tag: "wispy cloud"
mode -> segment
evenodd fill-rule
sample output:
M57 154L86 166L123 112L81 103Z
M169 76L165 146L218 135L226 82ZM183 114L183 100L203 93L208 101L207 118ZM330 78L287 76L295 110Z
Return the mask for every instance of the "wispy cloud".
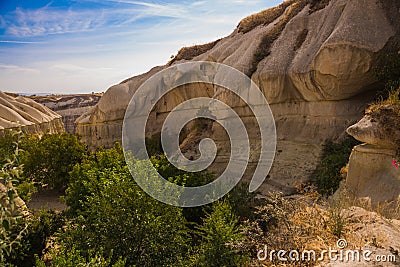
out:
M7 40L0 40L0 43L18 44L44 44L47 42L31 41L23 41Z
M59 0L42 7L33 7L33 1L20 1L27 4L6 13L0 11L0 61L0 89L18 92L24 91L39 92L80 92L103 91L108 87L126 78L146 71L156 65L165 64L171 55L176 53L181 47L209 42L228 35L242 18L276 3L282 0L245 0L186 0L182 1L174 0Z
M1 24L2 28L5 28L5 33L12 36L21 38L70 33L86 32L104 28L129 24L143 18L159 17L180 18L184 18L188 17L188 11L185 5L169 3L157 4L140 1L120 0L109 0L105 1L98 1L102 3L107 2L124 4L123 6L115 7L104 6L100 8L92 9L60 9L47 5L41 8L29 10L29 9L16 8L16 10L4 16L0 16Z
M19 66L15 65L3 64L0 63L0 69L11 71L20 72L38 73L40 73L40 71L36 69L24 67Z

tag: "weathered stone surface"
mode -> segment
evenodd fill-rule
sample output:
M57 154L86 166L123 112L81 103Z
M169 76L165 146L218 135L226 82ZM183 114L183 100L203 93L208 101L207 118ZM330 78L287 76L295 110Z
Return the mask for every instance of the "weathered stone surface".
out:
M400 141L400 130L399 126L400 118L398 111L400 108L389 104L371 110L358 122L347 129L347 132L359 141L365 142L365 144L357 146L352 151L349 161L349 167L346 182L347 187L356 197L363 198L368 198L372 204L376 206L380 203L397 201L400 195L400 170L393 164L393 160L398 159L398 152Z
M64 124L66 132L75 133L76 131L76 125L75 121L83 114L90 111L98 102L103 94L79 94L75 95L59 95L39 96L35 96L29 97L42 104L62 116L62 120Z
M392 161L396 154L396 151L392 149L383 148L367 144L362 144L354 148L350 156L348 172L346 181L346 185L349 191L359 198L369 198L371 203L376 206L379 203L383 204L385 202L396 201L400 194L400 169L396 169L392 164Z
M37 134L41 135L45 133L57 133L64 132L64 126L61 120L61 116L42 105L36 102L31 99L20 96L14 97L10 95L0 92L0 133L6 129L21 127L22 130L27 133Z
M209 50L193 59L227 64L247 74L252 74L252 78L260 88L268 100L276 121L279 150L271 174L265 184L276 184L276 188L283 188L288 193L295 183L307 179L321 152L321 144L327 139L333 139L343 136L347 127L360 119L367 104L373 97L376 86L372 71L376 58L392 37L398 35L399 16L392 7L400 8L399 3L393 0L383 2L372 0L331 0L328 5L313 13L305 0L292 1L274 21L265 25L262 23L246 32L237 29L230 35L220 40ZM110 146L116 141L120 141L123 116L130 99L141 83L166 66L157 67L146 73L129 79L109 89L94 109L78 119L77 131L91 147ZM220 88L207 86L197 86L193 88L187 87L167 95L158 103L149 121L148 135L156 133L162 128L155 129L176 105L194 96L209 96L227 103L240 115L247 125L254 125L254 119L249 109L233 95ZM215 168L221 170L229 157L226 144L228 140L214 123L211 139L220 141L217 145L219 153ZM257 131L250 130L250 135L252 150L251 161L256 164L260 143L257 139ZM176 60L172 65L186 61ZM269 51L260 51L268 46ZM263 44L269 40L271 44Z
M366 114L362 119L355 124L351 126L347 129L347 133L351 135L359 141L374 145L391 149L397 149L400 144L400 117L394 107L395 106L387 105L382 107L381 107L376 111L371 111Z
M368 211L362 208L352 206L344 212L351 235L346 238L348 242L348 246L343 249L343 261L338 257L336 261L332 261L327 264L322 264L319 266L334 267L357 267L380 266L385 267L398 266L399 257L398 252L400 249L400 221L394 219L389 221L378 214L374 212ZM352 260L351 254L349 257L350 261L346 261L346 250L358 250L360 253L360 261ZM370 261L363 260L362 252L367 250L373 253L368 257ZM389 255L392 260L387 260ZM382 256L386 258L377 258Z

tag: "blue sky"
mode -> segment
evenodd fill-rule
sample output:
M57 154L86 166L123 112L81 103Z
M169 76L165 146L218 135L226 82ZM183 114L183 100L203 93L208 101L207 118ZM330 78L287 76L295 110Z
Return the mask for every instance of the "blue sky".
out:
M127 78L144 72L154 66L165 64L181 47L209 42L227 35L232 32L240 20L248 15L278 4L283 0L202 0L168 1L151 0L140 1L130 0L63 0L59 1L27 0L0 0L0 90L12 92L31 93L83 93L104 91L110 86Z

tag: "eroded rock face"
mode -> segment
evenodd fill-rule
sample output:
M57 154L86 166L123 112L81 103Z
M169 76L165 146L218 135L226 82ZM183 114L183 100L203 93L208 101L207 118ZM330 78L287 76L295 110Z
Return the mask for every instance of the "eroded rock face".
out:
M347 129L347 133L351 135L358 140L366 143L354 148L349 159L349 167L346 182L347 187L356 197L363 198L368 198L373 205L377 205L381 203L397 201L400 195L400 170L396 166L398 159L398 152L400 141L400 117L398 112L399 108L388 104L370 111L358 122Z
M37 96L29 97L42 104L58 114L62 116L62 120L64 124L66 132L72 133L76 133L76 125L75 121L83 114L90 111L98 102L100 99L102 94L79 94L75 95L59 95L41 96Z
M32 134L57 133L64 132L64 126L61 119L61 116L42 105L28 98L20 96L14 97L10 95L0 92L0 133L6 129L10 129L20 127L25 133Z
M261 89L269 103L276 121L278 141L276 159L270 174L270 178L265 181L263 192L271 189L289 192L294 189L293 184L305 180L316 166L322 149L321 144L327 139L334 139L343 135L346 128L361 117L367 103L371 101L376 86L372 71L375 60L382 50L389 45L391 38L399 38L399 3L395 0L386 1L364 0L331 0L327 5L311 9L307 0L291 0L283 3L282 8L264 12L245 19L247 29L243 31L243 23L230 35L213 44L209 50L199 55L194 50L192 59L189 50L185 48L185 59L173 61L172 65L191 60L212 61L229 65L249 75ZM167 67L166 65L152 69L147 73L131 78L109 89L94 109L78 119L77 131L92 148L103 145L109 147L116 141L120 141L123 116L130 98L141 84L155 73ZM159 132L161 128L151 127L161 124L173 107L189 98L199 96L209 96L227 103L240 115L245 124L251 128L255 127L255 121L248 107L224 89L206 85L193 88L188 87L166 96L157 104L150 122L148 136ZM215 123L211 138L217 142L219 156L216 160L215 169L222 169L230 155L226 144L229 140ZM252 152L249 173L257 163L260 143L257 139L257 131L250 130Z
M348 261L344 258L344 260L340 260L338 256L335 262L333 259L330 263L321 263L320 266L331 267L358 267L381 266L389 267L398 266L398 261L399 259L398 252L400 248L400 221L395 219L389 221L378 214L374 212L368 211L359 207L353 206L343 211L343 213L347 220L346 219L350 235L345 237L349 246L343 249L343 254L346 255L346 250L356 250L360 252L360 260L354 260L350 255ZM362 252L369 251L372 253L364 259ZM381 260L382 256L384 256L386 261ZM389 255L391 260L387 260Z
M380 147L382 147L394 150L397 149L400 143L400 117L394 107L390 105L386 105L381 107L376 111L371 111L366 114L362 119L355 124L349 127L346 131L355 138L360 141Z

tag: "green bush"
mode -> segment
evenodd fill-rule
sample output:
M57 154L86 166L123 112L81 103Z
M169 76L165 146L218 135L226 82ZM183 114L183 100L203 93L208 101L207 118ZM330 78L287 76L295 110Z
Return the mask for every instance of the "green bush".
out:
M21 244L21 240L26 233L28 226L27 220L30 218L29 213L23 210L22 204L24 204L18 196L14 183L19 180L22 175L22 169L20 164L18 164L18 159L19 151L17 142L15 151L9 159L8 157L8 162L3 164L0 171L0 263L3 263L13 252L17 246Z
M247 260L246 256L235 252L234 244L243 238L238 219L228 201L218 201L213 204L211 213L208 213L205 218L203 224L198 227L199 235L201 238L200 244L196 250L197 252L191 259L190 266L239 266L243 266Z
M37 140L31 140L23 147L24 151L22 155L22 162L24 166L25 175L31 180L42 183L47 184L52 188L61 189L67 185L69 181L69 173L73 168L74 165L81 162L85 156L87 150L85 145L79 141L79 138L75 135L68 133L64 133L60 134L46 134Z
M74 246L83 253L103 249L102 255L106 258L111 258L114 264L119 257L125 258L128 265L147 266L173 266L182 259L187 250L187 243L190 242L190 237L187 233L186 223L181 209L161 203L146 194L134 181L124 161L121 146L117 145L113 149L99 152L75 167L71 174L71 182L66 192L66 200L73 210L72 214L76 214L71 225L65 233L60 236L64 246L70 247ZM87 259L88 255L83 254ZM144 169L144 173L149 173Z
M21 242L17 245L15 247L12 252L7 258L7 262L19 267L25 267L33 266L35 262L35 255L41 256L46 247L46 245L50 237L60 230L64 223L64 216L51 210L42 210L36 215L32 215L27 222L28 224L25 235L21 238ZM21 229L22 225L19 226Z
M120 258L115 264L111 264L111 259L105 259L99 252L95 253L91 252L87 258L83 256L80 251L73 247L70 251L65 248L61 248L60 251L51 251L51 257L50 264L45 264L49 262L43 260L36 256L36 266L39 267L53 266L54 267L74 267L81 266L104 267L108 267L106 266L115 267L125 267L125 260Z
M379 57L378 60L378 67L374 68L374 73L376 78L380 81L384 83L387 91L391 91L392 89L396 89L400 87L400 51L394 51L396 52L389 53Z
M317 191L322 195L330 195L334 193L339 187L340 182L342 178L340 171L347 163L349 159L350 154L354 146L360 143L352 137L349 137L339 143L335 143L330 141L325 144L323 155L320 163L317 167L313 174L314 180L317 187Z

